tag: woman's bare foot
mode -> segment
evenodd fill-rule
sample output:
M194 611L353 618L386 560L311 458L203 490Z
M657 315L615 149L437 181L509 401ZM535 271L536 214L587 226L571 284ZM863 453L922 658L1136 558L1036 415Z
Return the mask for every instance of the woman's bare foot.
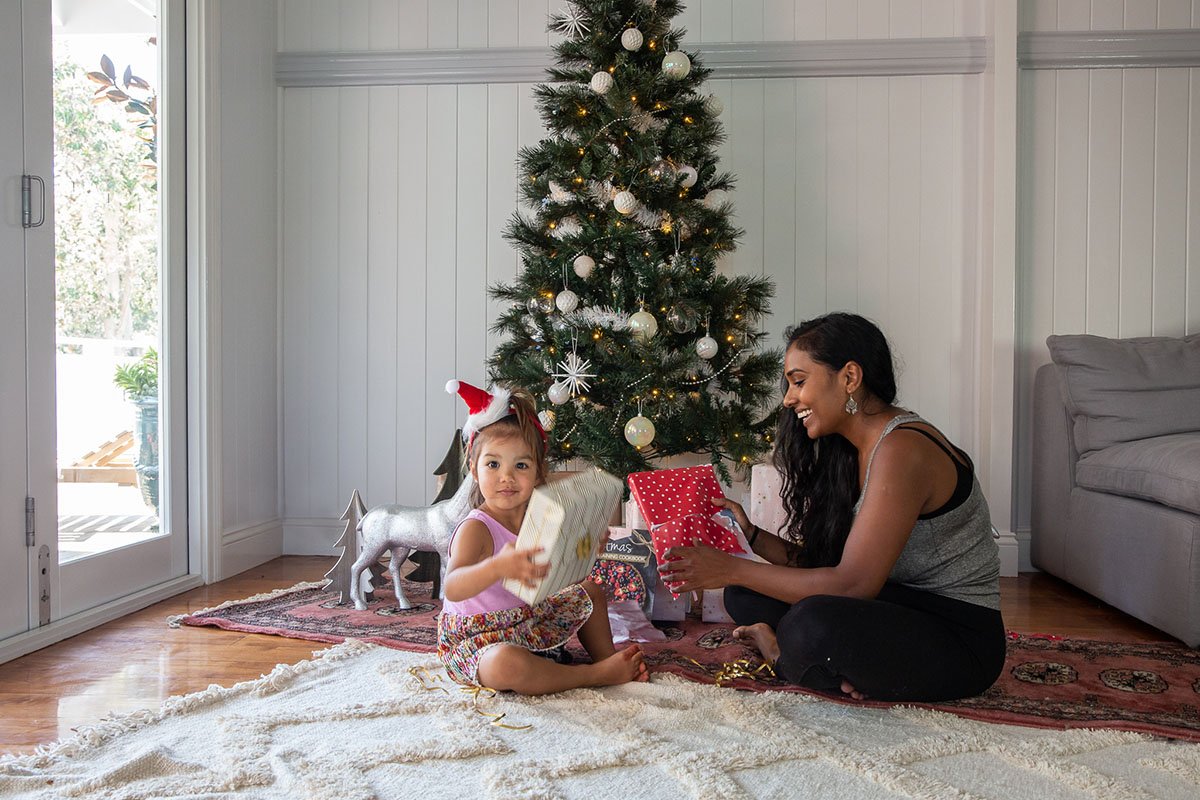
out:
M841 683L841 691L846 694L857 700L866 700L868 696L856 690L855 688L850 682L843 679Z
M757 623L749 626L741 626L734 629L732 634L735 639L752 642L766 662L773 664L779 659L780 651L776 635L772 628L765 623Z
M632 645L592 665L595 686L615 685L632 681L648 681L649 677L647 668L644 663L644 655L638 645Z

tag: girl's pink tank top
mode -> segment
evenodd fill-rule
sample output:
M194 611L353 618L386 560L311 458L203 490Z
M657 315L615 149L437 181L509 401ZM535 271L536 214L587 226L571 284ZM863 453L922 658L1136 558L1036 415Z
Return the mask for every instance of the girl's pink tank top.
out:
M502 582L497 581L473 597L458 602L446 600L443 604L443 612L458 615L473 615L527 605L522 599L503 588ZM467 520L475 519L484 523L492 537L493 543L493 555L499 553L505 544L516 541L517 536L480 509L473 509L459 525L452 536L450 543L451 549L455 538Z

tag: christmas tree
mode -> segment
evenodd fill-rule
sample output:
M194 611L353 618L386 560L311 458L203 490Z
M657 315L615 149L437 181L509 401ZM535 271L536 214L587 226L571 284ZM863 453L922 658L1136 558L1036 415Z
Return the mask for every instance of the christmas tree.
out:
M732 175L719 171L714 149L723 141L720 100L700 88L711 71L677 47L685 31L669 27L682 5L674 0L572 0L550 23L563 36L549 82L534 88L540 113L551 135L519 154L520 193L533 212L515 214L504 233L519 251L523 266L513 284L492 287L493 296L508 302L494 329L508 334L490 359L491 379L527 388L549 412L552 460L582 458L620 476L651 468L648 460L683 453L705 453L728 480L726 461L748 466L769 449L781 354L756 351L773 287L766 278L720 274L717 259L731 251L741 232L731 221Z

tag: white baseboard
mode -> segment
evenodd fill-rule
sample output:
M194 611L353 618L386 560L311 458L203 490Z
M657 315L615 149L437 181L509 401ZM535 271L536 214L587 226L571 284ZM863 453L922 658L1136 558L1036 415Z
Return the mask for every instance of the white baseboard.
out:
M1020 572L1038 572L1039 570L1031 564L1031 529L1024 528L1016 530L1015 534L1019 547L1019 568Z
M341 520L328 518L293 518L283 520L283 555L339 555L340 548L335 547L335 542L340 538L345 522Z
M227 531L222 534L220 548L218 572L214 580L221 580L232 576L284 554L283 543L283 523L279 518Z
M1017 577L1020 563L1020 550L1018 536L1010 531L999 531L998 543L1001 566L1000 565L1000 577Z
M9 638L0 643L0 664L48 646L186 591L203 585L203 578L198 574L189 574L112 601L100 606L51 623L31 631Z

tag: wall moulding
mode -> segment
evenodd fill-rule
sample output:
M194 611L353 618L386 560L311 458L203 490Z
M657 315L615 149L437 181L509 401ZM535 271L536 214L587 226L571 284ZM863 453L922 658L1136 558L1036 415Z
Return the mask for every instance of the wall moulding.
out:
M1019 67L1023 69L1081 69L1191 67L1200 66L1200 30L1190 29L1161 30L1057 32L1025 32L1018 35L1017 54Z
M686 49L699 52L705 65L713 69L712 79L860 76L892 76L982 73L988 62L987 40L982 36L933 38L733 43L701 43ZM276 55L276 80L280 87L312 87L544 82L547 68L553 64L553 53L548 47L386 51L287 52Z

